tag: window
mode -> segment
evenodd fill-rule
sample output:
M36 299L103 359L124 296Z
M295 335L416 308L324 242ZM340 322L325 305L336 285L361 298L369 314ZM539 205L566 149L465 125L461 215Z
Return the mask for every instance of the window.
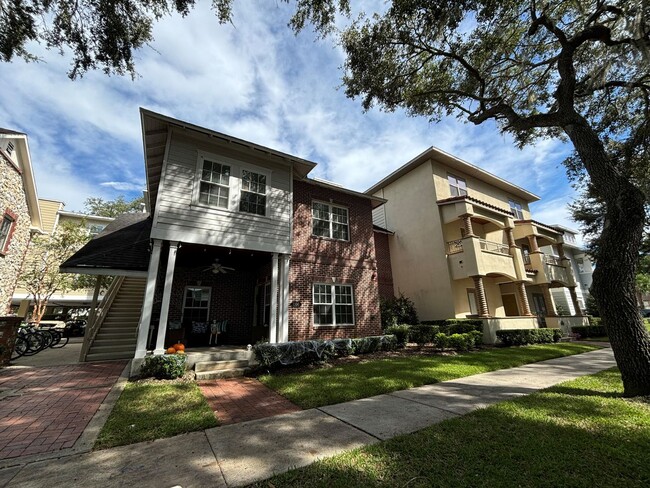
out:
M210 292L210 287L189 286L185 288L183 308L183 322L200 322L207 323L209 314Z
M199 203L226 209L229 207L229 191L231 167L205 158L202 165L199 192Z
M266 214L266 176L261 174L246 170L242 170L242 183L239 209L244 212L251 213L263 216Z
M450 187L451 196L460 196L467 195L467 190L466 181L462 178L457 177L453 175L449 174L448 179Z
M576 241L575 235L569 232L564 232L563 237L565 242L574 244Z
M106 226L107 225L101 224L89 224L88 227L88 231L90 236L93 237L103 231Z
M0 224L0 253L5 254L7 253L14 228L16 219L15 215L8 211L5 211L2 220Z
M516 220L523 220L524 218L523 213L523 209L521 203L518 202L513 200L509 200L509 202L510 208L513 213Z
M478 315L478 311L476 298L475 289L467 289L467 294L469 307L470 311L470 315Z
M326 237L341 240L349 240L349 233L348 210L345 208L317 202L313 202L312 206L313 228L313 236Z
M351 285L329 284L313 284L313 297L314 325L354 325L353 289Z

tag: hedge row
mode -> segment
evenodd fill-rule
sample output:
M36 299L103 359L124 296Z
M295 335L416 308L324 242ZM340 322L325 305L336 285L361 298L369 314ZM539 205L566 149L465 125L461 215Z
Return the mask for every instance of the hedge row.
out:
M518 346L530 344L559 342L562 336L562 329L546 328L544 329L523 329L501 330L496 331L496 335L503 345L508 346Z
M600 337L607 336L607 331L604 325L591 325L589 326L575 326L571 328L572 333L577 334L582 338L596 337Z
M444 347L445 337L449 337L455 335L464 335L479 332L471 337L477 337L479 344L482 334L483 322L480 320L452 320L428 321L415 325L402 325L392 326L386 329L386 333L391 334L396 336L398 344L403 347L406 343L417 343L420 347L429 344L433 344L439 347ZM443 335L435 339L439 334Z
M483 332L478 330L473 330L463 333L454 333L448 334L440 331L440 326L419 324L417 325L400 325L387 328L386 332L395 336L400 347L405 346L407 342L416 343L421 347L427 344L431 344L435 347L443 349L453 349L461 351L468 350L482 343Z
M397 338L392 335L382 335L351 339L315 340L285 342L287 343L257 343L253 348L257 361L265 368L272 368L286 365L309 364L328 360L329 358L347 356L353 354L365 354L379 351L394 350L397 346Z
M483 321L479 319L446 319L444 320L438 320L424 321L420 322L420 325L431 325L439 327L439 332L449 335L454 334L461 334L476 331L483 332Z

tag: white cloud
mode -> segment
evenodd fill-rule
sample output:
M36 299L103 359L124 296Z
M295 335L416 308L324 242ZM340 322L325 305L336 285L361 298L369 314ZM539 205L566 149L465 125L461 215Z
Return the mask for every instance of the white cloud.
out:
M99 186L112 188L119 191L140 191L144 189L144 184L126 182L122 181L111 181L107 182L101 182Z

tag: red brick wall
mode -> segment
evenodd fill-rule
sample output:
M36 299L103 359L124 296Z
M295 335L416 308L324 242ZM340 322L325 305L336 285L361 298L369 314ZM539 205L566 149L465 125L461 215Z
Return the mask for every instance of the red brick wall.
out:
M389 234L374 231L374 236L375 248L377 263L377 270L379 293L380 297L387 299L394 298L394 287L390 257L389 244Z
M377 272L370 200L300 181L294 180L293 206L294 210L293 233L293 248L290 267L290 304L299 304L298 307L289 306L289 340L301 340L321 338L359 337L381 334ZM353 284L354 294L355 325L338 327L313 326L312 283L332 283L332 277L336 283ZM348 208L350 241L342 241L312 236L311 206L314 199Z

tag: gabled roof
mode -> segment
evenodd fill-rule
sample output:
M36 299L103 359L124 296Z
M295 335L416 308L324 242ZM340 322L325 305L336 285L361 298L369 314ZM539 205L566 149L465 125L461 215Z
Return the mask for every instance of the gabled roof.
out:
M170 128L174 127L188 130L203 134L215 139L242 147L252 151L261 153L269 157L274 157L293 166L294 175L303 179L316 165L316 163L279 151L203 127L142 108L140 109L146 176L149 204L147 208L152 211L155 206L162 169L162 164L165 151L167 136Z
M72 256L60 265L60 272L100 275L112 275L143 274L147 272L150 252L149 248L151 228L151 219L147 213L131 213L120 215L102 231Z
M365 193L373 194L390 184L427 161L432 159L501 189L527 202L539 201L540 197L479 167L450 154L438 148L431 146L413 159L397 169L368 189Z
M318 179L305 177L301 181L306 183L325 188L330 189L346 194L370 200L372 208L375 208L387 202L385 198L378 197L364 193L356 192L356 191L347 189L337 184Z
M15 143L18 165L18 169L22 178L30 217L32 230L42 232L42 220L33 171L27 135L23 133L7 129L0 129L0 139L10 139ZM0 157L4 157L15 167L16 163L4 150L0 149Z

